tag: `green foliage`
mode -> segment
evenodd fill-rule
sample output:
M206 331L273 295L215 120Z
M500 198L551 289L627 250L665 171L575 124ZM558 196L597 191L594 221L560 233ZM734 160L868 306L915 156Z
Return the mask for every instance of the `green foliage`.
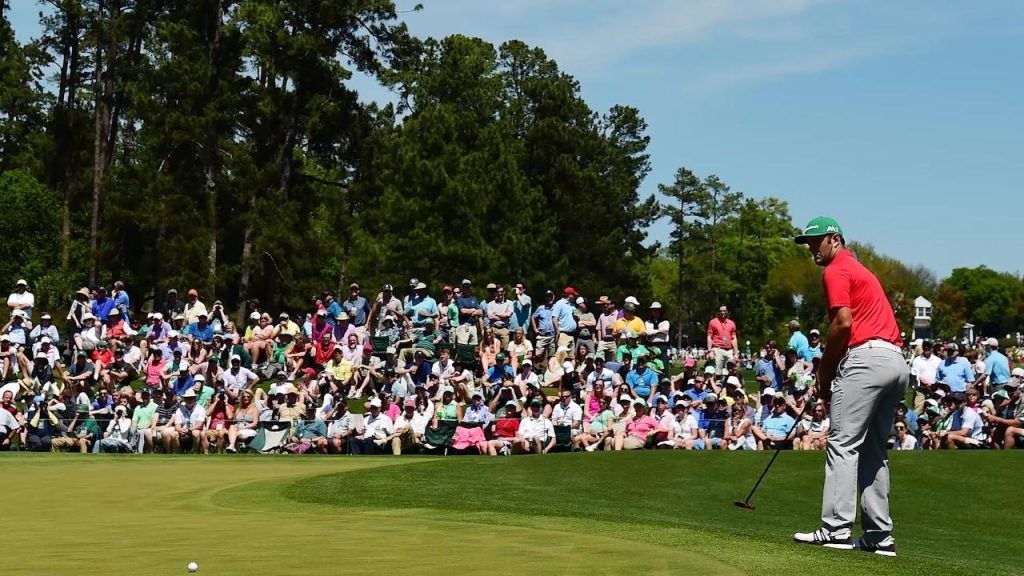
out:
M59 244L59 206L55 194L26 172L19 170L0 172L0 205L3 209L0 213L0 259L0 277L11 283L20 278L31 279L34 287L38 279L48 275L57 267L57 252L52 248Z
M951 334L950 330L962 318L975 325L975 332L980 335L999 336L1018 330L1021 322L1020 303L1024 295L1024 289L1018 277L979 266L975 268L955 268L950 276L943 281L939 301L935 303L937 315L941 310L944 334ZM942 296L949 298L948 302L942 300Z

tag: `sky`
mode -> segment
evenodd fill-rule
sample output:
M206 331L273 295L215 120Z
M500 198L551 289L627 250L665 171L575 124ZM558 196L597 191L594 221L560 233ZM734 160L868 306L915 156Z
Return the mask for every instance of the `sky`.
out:
M417 0L395 0L412 33L420 37L459 34L479 37L495 44L515 38L542 49L580 82L583 96L595 111L621 104L637 107L649 125L652 170L640 192L656 195L658 183L671 183L677 169L683 165L701 176L715 174L734 189L753 197L773 196L787 201L797 227L818 214L837 217L849 240L865 243L910 265L924 265L942 279L955 267L985 266L1014 273L1024 272L1019 256L1024 245L1024 196L1019 176L1024 163L1024 79L1019 59L1024 50L1024 1L901 0L897 2L841 0L421 0L422 11L411 11ZM11 20L21 41L39 34L35 0L11 0ZM355 85L365 100L390 100L392 95L363 77ZM662 220L649 230L651 240L667 241L670 226Z

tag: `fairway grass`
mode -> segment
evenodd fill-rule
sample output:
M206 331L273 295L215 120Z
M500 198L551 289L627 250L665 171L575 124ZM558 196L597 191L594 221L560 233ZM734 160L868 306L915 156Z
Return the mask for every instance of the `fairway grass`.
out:
M851 551L836 551L792 544L791 532L817 527L823 457L821 453L783 453L755 498L756 512L736 509L731 501L743 498L770 455L766 453L599 453L500 458L82 456L14 453L0 457L0 475L7 489L4 510L9 525L3 574L185 575L188 561L198 561L201 575L325 574L675 574L845 574L1017 574L1022 551L1019 488L1024 452L893 453L893 512L900 557L892 559Z

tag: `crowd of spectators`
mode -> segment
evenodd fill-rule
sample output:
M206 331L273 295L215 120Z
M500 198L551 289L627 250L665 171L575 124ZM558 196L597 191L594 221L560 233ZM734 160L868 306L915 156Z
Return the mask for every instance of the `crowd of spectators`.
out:
M486 296L476 298L471 280L444 287L435 301L424 282L412 278L403 297L388 283L368 299L354 282L343 300L326 290L302 313L273 315L250 300L246 326L235 326L219 300L207 307L197 290L188 290L183 300L174 289L147 314L133 309L123 283L77 291L61 331L48 313L33 315L34 297L21 279L8 300L10 319L0 331L0 447L7 449L97 452L237 452L251 446L269 425L285 431L279 448L285 451L358 454L448 449L486 455L571 450L685 449L692 450L824 449L829 432L828 406L815 395L813 378L823 345L817 329L804 334L798 321L789 322L790 339L785 346L769 340L748 372L743 369L736 325L723 305L707 325L707 341L683 351L670 347L670 326L658 301L643 305L631 295L617 302L604 295L590 300L568 285L559 295L547 290L536 306L524 284L486 285ZM923 342L910 364L917 383L913 401L901 404L892 434L893 448L1013 447L1021 439L1024 408L1019 392L1024 370L1010 368L995 344L978 357L959 358L956 343L936 348Z

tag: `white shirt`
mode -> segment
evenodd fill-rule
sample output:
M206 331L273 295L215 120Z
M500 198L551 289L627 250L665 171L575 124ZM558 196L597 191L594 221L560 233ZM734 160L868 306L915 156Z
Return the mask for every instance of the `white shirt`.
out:
M518 385L523 385L530 386L531 384L538 388L539 381L536 373L531 370L529 374L524 377L524 373L520 372L518 375L517 373L514 383Z
M126 417L121 418L116 418L110 421L106 430L110 434L109 438L121 440L127 442L131 431L132 420Z
M425 433L426 427L430 421L429 415L425 412L414 411L412 417L407 419L404 413L399 416L395 423L395 429L406 427L408 427L417 435L421 435Z
M188 408L183 401L178 407L173 418L173 423L189 429L195 428L199 424L205 422L206 418L206 411L202 406L196 403L190 412Z
M393 423L389 417L380 411L375 418L371 413L364 414L364 432L362 436L365 438L383 438L391 433L393 429Z
M918 379L919 383L931 385L935 383L936 373L942 361L939 357L933 354L928 359L922 355L915 357L911 364L911 371Z
M917 443L916 437L908 433L905 436L902 442L899 441L897 436L897 440L895 443L893 448L896 450L912 450L916 449Z
M34 295L26 290L25 292L20 294L16 292L10 294L7 303L9 307L13 310L15 306L24 306L20 309L25 313L28 320L31 320L32 314L32 309L34 305Z
M648 342L655 343L667 343L670 326L668 320L662 320L656 324L650 321L645 321L645 329Z
M257 379L257 377L250 369L241 366L237 374L233 374L231 369L226 370L221 373L220 379L224 384L226 389L236 392L246 386L249 381Z
M985 439L981 418L975 410L969 407L966 407L961 411L962 419L961 429L968 429L970 438L981 441Z
M611 370L607 368L603 368L601 371L595 370L590 373L587 377L586 386L587 391L592 391L595 381L600 379L605 385L605 391L610 390L610 388L614 383L614 377L615 373Z
M328 426L328 437L335 437L352 430L352 417L350 413L347 413L331 421Z
M671 434L672 437L686 440L695 439L697 435L698 424L694 416L688 413L681 421L678 418L674 418L670 426Z
M435 362L431 369L431 373L438 376L440 383L443 387L447 382L447 379L454 375L455 368L454 367L454 362L449 359L448 364L442 367L442 361Z
M539 439L545 441L554 436L554 429L551 421L541 416L536 418L530 417L522 418L518 431L521 436L527 440Z
M582 422L582 408L574 401L570 401L569 406L564 406L560 400L555 406L552 411L552 418L553 425L568 426L573 426L574 422Z

